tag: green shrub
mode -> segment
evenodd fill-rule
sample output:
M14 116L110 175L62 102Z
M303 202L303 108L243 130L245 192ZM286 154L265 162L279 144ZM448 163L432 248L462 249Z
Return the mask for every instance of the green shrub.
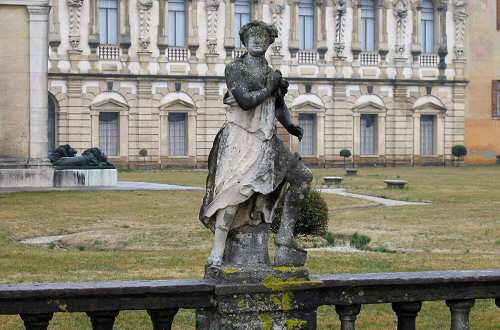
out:
M365 235L364 235L356 233L351 237L350 244L350 246L360 250L366 249L368 245L371 241L371 238Z
M468 154L467 149L464 145L454 145L452 148L452 155L455 157L459 158L459 159L464 157Z
M305 206L299 214L295 228L294 233L295 236L300 235L309 235L322 236L326 235L328 228L328 207L326 202L319 191L315 189L311 189L305 196ZM274 233L277 233L280 225L283 208L283 201L277 208L275 212L271 228Z
M340 152L340 156L344 158L344 169L346 166L346 159L350 157L352 156L350 155L352 155L350 150L348 149L342 149Z
M325 241L326 240L330 246L335 246L336 242L336 240L335 235L330 232L328 232L324 237Z

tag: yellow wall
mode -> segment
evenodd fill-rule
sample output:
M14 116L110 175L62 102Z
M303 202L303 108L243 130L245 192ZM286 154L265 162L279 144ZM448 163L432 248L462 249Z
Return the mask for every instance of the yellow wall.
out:
M466 97L467 103L465 138L466 145L469 150L468 162L477 163L495 162L496 155L500 155L500 119L493 119L491 105L491 84L493 80L500 80L500 31L496 31L496 0L474 0L469 2L468 46L467 73L466 77L470 81Z
M0 5L0 118L0 157L15 157L24 158L28 157L29 139L29 36L27 11L24 6L8 6Z

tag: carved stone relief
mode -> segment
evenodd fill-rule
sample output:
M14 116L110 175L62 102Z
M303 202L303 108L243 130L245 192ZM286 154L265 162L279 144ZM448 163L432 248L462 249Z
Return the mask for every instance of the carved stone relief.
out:
M148 49L150 45L151 40L150 39L151 13L151 9L153 5L153 0L138 0L137 3L139 19L140 31L139 41L141 46L144 51Z
M454 50L456 59L465 59L465 30L468 16L467 9L467 5L465 0L454 0L454 10L453 15L455 26L455 48Z
M334 46L337 58L344 58L345 40L345 34L346 4L346 0L337 0L335 4L336 4L335 20L336 22L335 38L335 42Z
M275 41L271 47L273 55L281 55L282 43L280 36L282 35L283 23L283 14L285 9L285 5L282 0L272 0L270 6L272 17L272 22L278 30L278 37Z
M393 12L395 20L396 26L396 56L401 57L399 58L405 57L406 45L406 34L408 19L408 8L407 3L403 0L396 0L394 3L394 8Z
M80 27L81 9L84 0L67 0L68 9L69 15L69 42L73 50L80 50Z
M220 4L220 0L208 0L207 3L207 51L209 55L218 55L217 48L217 37L218 15L218 11Z

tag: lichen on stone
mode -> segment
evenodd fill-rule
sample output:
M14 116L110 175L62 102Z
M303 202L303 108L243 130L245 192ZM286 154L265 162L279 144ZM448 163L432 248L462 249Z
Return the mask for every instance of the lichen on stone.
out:
M273 291L282 291L296 287L306 286L311 285L320 285L322 281L311 281L304 278L298 277L293 277L286 279L282 279L276 276L268 275L263 281L263 285L267 288L271 289Z
M262 323L262 329L265 330L272 330L273 326L273 322L272 318L269 314L263 313L259 315L259 317Z
M307 321L303 320L295 319L289 319L287 320L286 321L286 325L288 330L298 330L305 329L306 325L307 325Z

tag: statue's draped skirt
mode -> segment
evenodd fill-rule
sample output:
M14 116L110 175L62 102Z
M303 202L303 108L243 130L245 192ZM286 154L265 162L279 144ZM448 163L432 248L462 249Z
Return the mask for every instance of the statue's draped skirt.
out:
M287 164L290 153L276 134L275 103L274 97L270 97L260 105L253 109L245 111L236 105L228 108L226 116L226 123L217 135L209 157L209 171L206 194L200 212L200 220L210 229L214 229L216 212L230 206L238 206L238 210L231 229L249 224L254 225L264 222L272 223L272 214L280 198L280 193L287 170Z

